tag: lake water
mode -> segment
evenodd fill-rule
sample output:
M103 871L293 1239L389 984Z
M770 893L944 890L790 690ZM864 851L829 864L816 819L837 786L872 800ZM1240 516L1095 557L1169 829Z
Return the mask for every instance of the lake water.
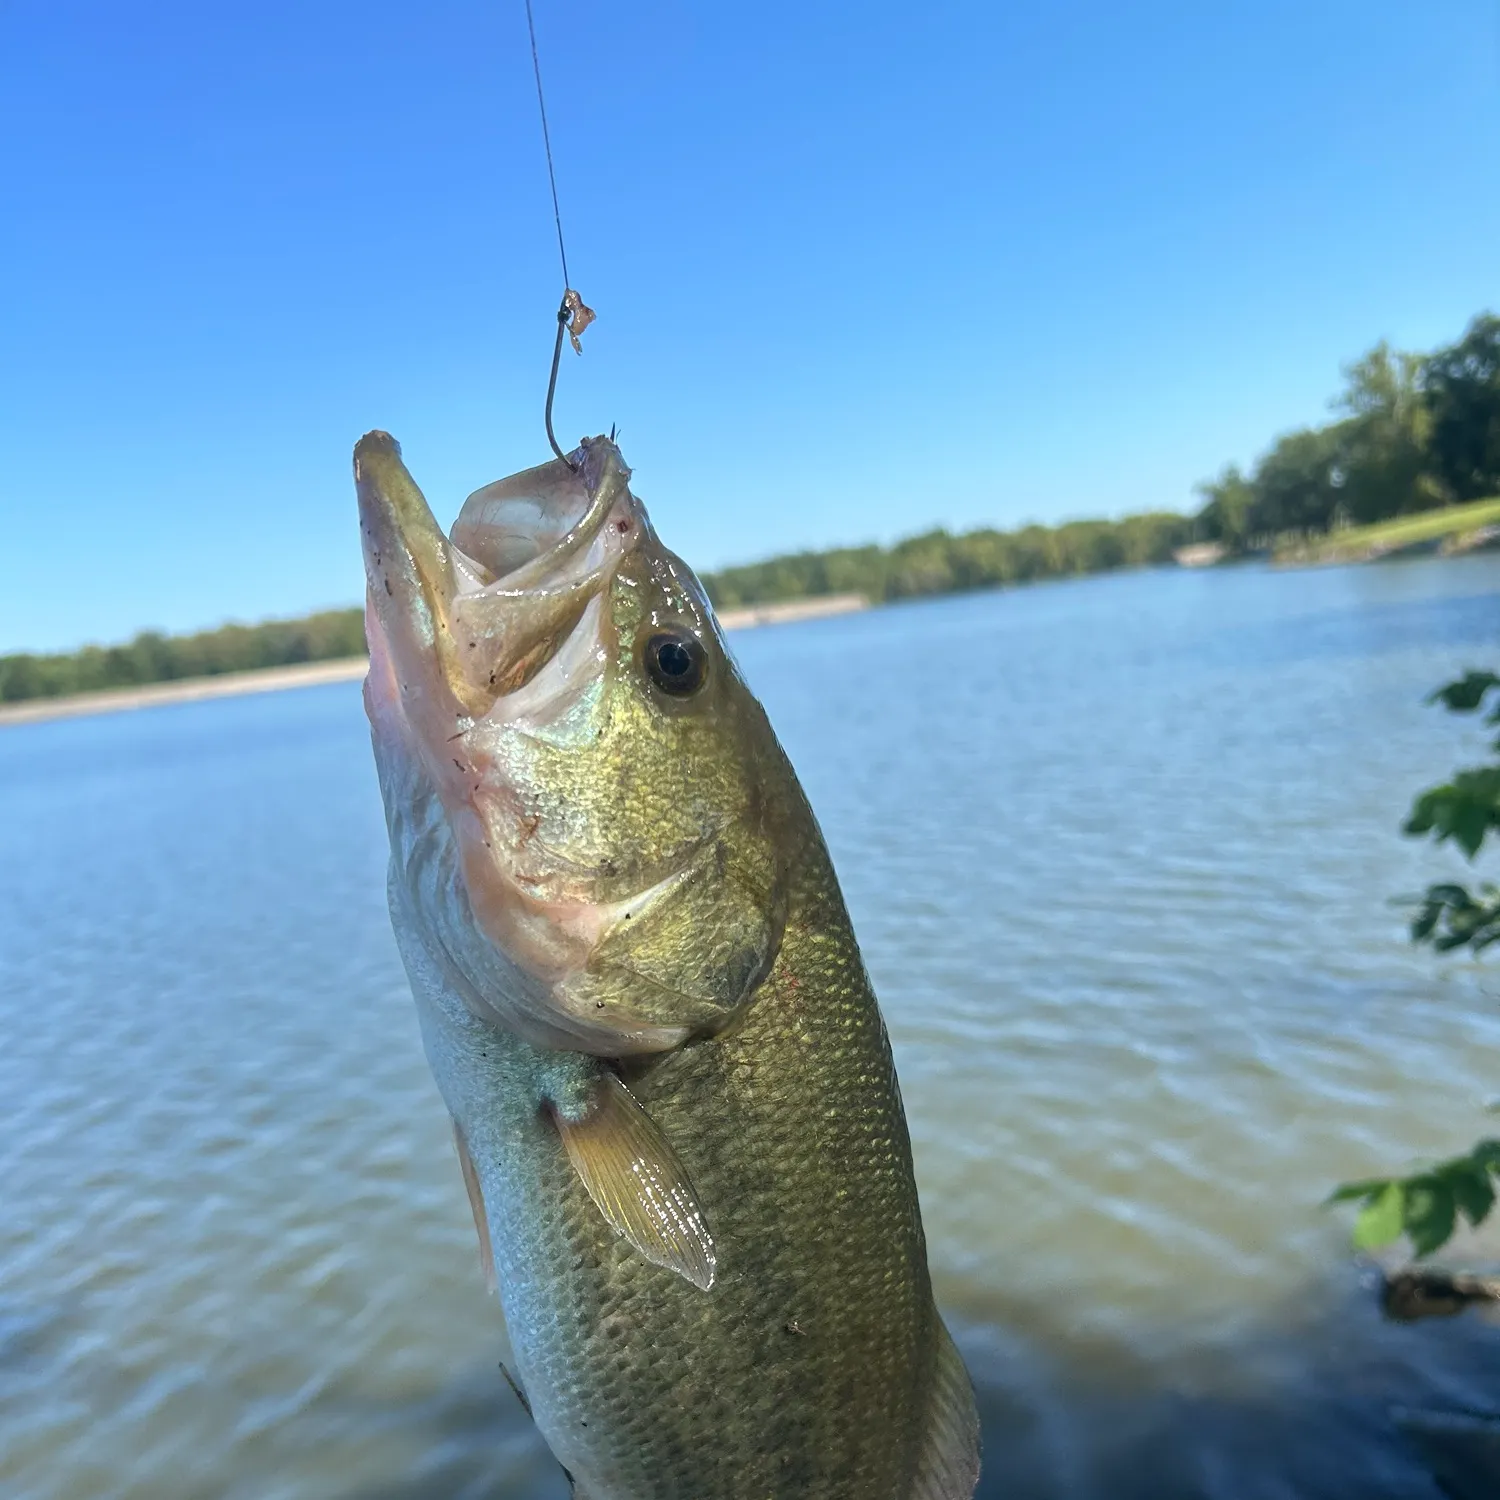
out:
M1500 1087L1500 971L1411 950L1392 899L1461 863L1398 835L1413 792L1481 753L1478 727L1421 703L1450 673L1500 659L1500 555L1335 570L1140 573L938 601L746 633L734 642L819 810L892 1031L916 1148L936 1285L977 1380L986 1428L985 1497L1086 1500L1375 1500L1438 1494L1387 1414L1390 1403L1500 1407L1500 1330L1474 1318L1402 1328L1381 1323L1341 1216L1318 1207L1332 1183L1468 1147ZM383 908L384 833L357 686L343 685L0 730L0 1492L10 1500L562 1500L567 1489L497 1371L496 1317L482 1292L467 1205Z

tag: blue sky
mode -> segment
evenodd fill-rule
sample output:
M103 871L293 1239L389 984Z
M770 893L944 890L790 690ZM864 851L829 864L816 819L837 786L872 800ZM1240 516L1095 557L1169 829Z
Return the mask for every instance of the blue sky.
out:
M785 550L958 527L1190 507L1193 483L1323 412L1343 363L1383 336L1410 348L1445 342L1500 295L1500 22L1490 0L1220 4L690 4L685 0L535 0L573 280L601 317L562 372L557 425L567 439L617 423L638 485L667 541L701 568ZM472 487L547 457L539 418L559 277L521 1L388 3L0 0L0 553L0 650L45 649L354 602L362 589L348 451L363 430L388 427L444 520Z

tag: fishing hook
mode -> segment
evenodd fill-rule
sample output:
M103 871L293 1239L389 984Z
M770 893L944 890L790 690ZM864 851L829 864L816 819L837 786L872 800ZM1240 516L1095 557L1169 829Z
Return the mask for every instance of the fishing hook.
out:
M557 315L557 330L549 377L544 413L544 421L547 438L557 458L567 463L567 456L559 445L554 433L552 412L564 334L572 314L566 295Z

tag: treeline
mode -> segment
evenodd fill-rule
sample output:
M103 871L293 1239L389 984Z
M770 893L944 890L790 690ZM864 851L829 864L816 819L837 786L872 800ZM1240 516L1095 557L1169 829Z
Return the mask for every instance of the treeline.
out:
M1246 474L1232 466L1198 489L1204 503L1193 517L1166 513L1002 531L987 528L954 535L940 529L884 547L874 545L793 554L706 574L703 581L719 608L835 593L859 593L876 602L1165 563L1187 542L1215 542L1231 557L1291 541L1500 494L1500 318L1486 312L1475 319L1458 342L1426 355L1401 353L1382 343L1345 369L1345 387L1335 401L1336 420L1281 436ZM251 626L233 625L186 637L145 632L123 647L89 647L73 654L0 656L0 703L358 655L365 651L361 611L355 608Z
M1077 521L1054 527L1035 525L1008 532L986 528L955 535L939 529L886 547L869 546L792 554L702 575L704 584L717 608L834 593L859 593L876 602L1011 584L1166 562L1194 533L1191 518L1169 513L1153 513L1112 521Z
M1240 552L1452 505L1500 495L1500 318L1486 312L1475 319L1458 342L1426 355L1394 351L1384 342L1344 369L1345 388L1332 404L1339 415L1329 423L1280 436L1247 475L1231 465L1215 480L1198 486L1204 504L1197 517L1197 535Z
M1333 403L1339 417L1327 424L1295 431L1278 438L1247 474L1231 465L1217 479L1197 486L1204 505L1190 518L1166 513L1003 532L988 529L955 535L939 530L895 544L794 554L707 574L703 580L717 606L730 607L826 593L856 592L880 601L1165 562L1186 542L1219 543L1229 556L1273 549L1277 544L1500 494L1500 317L1482 313L1458 342L1426 355L1395 352L1384 342L1344 369L1345 388Z
M882 601L1161 563L1194 534L1191 518L1162 512L1117 521L1078 521L1055 527L1031 526L1011 532L984 529L954 536L940 529L885 548L874 546L802 553L704 575L704 583L717 607L832 593L858 593ZM21 654L0 657L0 702L10 702L360 655L365 651L362 609L352 608L292 620L229 626L184 637L145 631L127 644L53 655Z
M227 625L214 630L185 636L167 636L153 632L141 633L128 644L110 647L90 646L69 654L17 654L0 657L0 702L9 702L363 655L365 648L362 608L323 612L295 620L272 621L254 625Z

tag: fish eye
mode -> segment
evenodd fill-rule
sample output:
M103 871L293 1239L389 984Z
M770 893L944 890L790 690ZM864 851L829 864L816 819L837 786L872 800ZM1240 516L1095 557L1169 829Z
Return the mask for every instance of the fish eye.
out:
M655 634L646 641L644 655L645 665L652 679L663 692L673 697L684 697L696 691L703 682L707 663L704 649L696 637L684 632Z

